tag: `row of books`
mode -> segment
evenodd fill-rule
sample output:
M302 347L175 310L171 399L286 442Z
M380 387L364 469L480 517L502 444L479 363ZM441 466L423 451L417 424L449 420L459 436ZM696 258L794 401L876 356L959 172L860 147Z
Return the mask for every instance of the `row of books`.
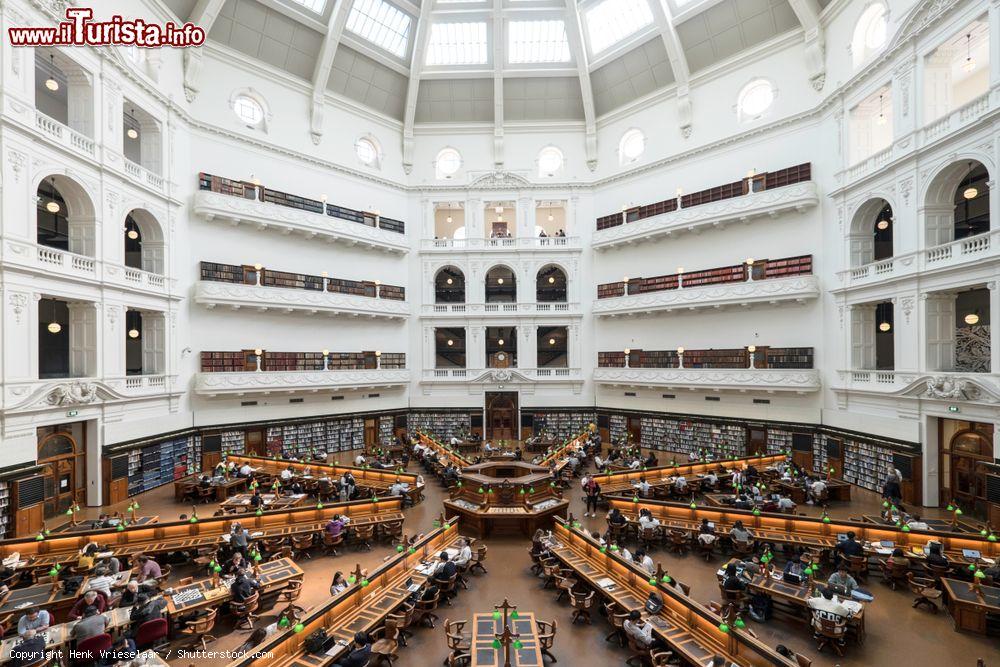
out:
M598 351L598 367L626 367L626 355L629 368L679 368L681 364L680 354L675 350L652 350L630 349L627 356L624 351ZM688 369L733 369L750 368L750 353L747 347L732 349L686 349L683 354L683 368ZM808 369L813 367L813 348L774 348L763 346L756 346L753 366L760 369L769 368Z
M326 292L339 293L373 298L377 295L382 298L397 300L405 300L405 287L384 284L378 285L373 281L359 281L335 278L324 278L320 276L260 268L260 285L271 287L317 291L323 291L326 281ZM258 282L258 272L253 265L233 265L202 261L201 266L201 279L207 281L254 285Z
M262 350L260 357L260 371L298 371L375 369L379 367L383 369L406 369L406 353L382 353L379 358L374 351L352 352L329 352L325 358L322 352L277 352ZM244 350L240 351L201 351L201 372L243 372L256 371L258 367L258 359L255 350Z

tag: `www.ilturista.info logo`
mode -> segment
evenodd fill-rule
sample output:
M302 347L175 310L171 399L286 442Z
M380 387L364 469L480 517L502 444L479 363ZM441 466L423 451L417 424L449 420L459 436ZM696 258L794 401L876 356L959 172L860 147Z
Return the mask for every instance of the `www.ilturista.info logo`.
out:
M106 21L93 21L93 9L72 7L65 10L66 20L53 27L9 27L8 32L12 46L70 46L125 45L147 48L168 47L180 48L203 45L206 37L204 29L190 22L179 25L169 21L165 24L152 23L139 19L127 19L116 14Z

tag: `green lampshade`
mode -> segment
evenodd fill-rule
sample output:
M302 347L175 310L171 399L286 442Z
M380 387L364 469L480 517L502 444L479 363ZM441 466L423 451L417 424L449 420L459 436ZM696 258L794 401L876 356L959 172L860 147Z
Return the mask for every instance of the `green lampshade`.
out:
M811 576L814 572L812 568L807 566L807 567L803 569L803 573L807 576Z
M525 493L525 489L522 487L519 491L520 495L524 495Z
M461 481L458 481L456 484L457 487L460 488L464 485L463 484Z
M724 633L728 633L730 630L730 628L728 624L724 622L722 622L718 627L720 631Z
M412 555L413 554L416 552L415 548L411 547L408 550L408 554Z
M737 617L733 624L735 628L742 629L746 627L746 625L745 621L741 618Z
M632 499L634 503L638 503L639 501L639 500L638 496L633 496L633 499Z
M398 545L396 548L396 549L398 553L402 553L404 551L404 547L402 545Z
M664 574L661 578L661 582L665 584L667 584L671 583L672 579L669 574Z
M523 647L523 643L519 640L514 640L513 644L513 648L516 650L521 650Z
M963 513L962 509L957 507L955 510L955 514L961 516Z
M497 649L497 650L501 648L501 643L499 639L493 639L492 644L492 648Z
M655 577L651 577L649 580L650 585L654 585L653 586L657 585L657 581Z
M298 623L293 626L293 631L296 633L301 633L304 629L304 624L300 623Z
M362 579L361 583L362 587L367 587L369 584L370 583L368 579Z
M324 506L322 502L318 502L316 508L321 510L325 507Z
M977 570L973 576L977 579L983 579L986 577L985 573L980 570Z
M54 568L53 568L49 570L49 575L53 577L57 576L58 575L58 571Z
M884 501L882 504L883 508L887 508L889 507L889 503L888 501Z
M599 552L603 554L607 552L607 547L602 546L601 548L600 546Z
M222 567L221 566L217 564L213 569L213 570L215 573L219 573L222 571Z
M283 617L279 620L278 625L280 627L287 627L290 623L289 619L287 617Z
M954 507L951 503L949 503L946 508L947 511L954 511L955 508Z
M519 616L519 612L515 609L513 610L512 610L510 614L510 618L516 620Z
M824 516L823 518L823 522L826 523L830 523L831 521L830 517L828 516Z
M481 494L485 493L485 489L483 487L479 487L478 490L479 493Z
M612 545L610 548L611 551L616 552L620 549L619 548L617 545Z
M977 568L975 564L973 563L968 566L968 570L973 572L976 571Z
M495 610L492 615L494 620L500 620L501 618L501 613L499 610Z
M51 534L51 529L47 529L47 527L44 531L44 534L47 536Z
M192 516L189 521L189 522L193 524L198 522L198 518L196 516Z
M997 542L997 537L995 534L991 534L987 537L987 541L992 542Z
M696 503L693 501L689 504L690 509L695 510L697 507Z
M376 495L373 495L372 498L372 502L373 502L377 503L379 499L378 498Z
M120 532L124 531L125 527L123 521L121 524L120 522L116 528L117 531Z
M354 585L352 584L356 583L357 579L354 575L350 575L347 580L348 580L348 583Z
M910 528L908 525L904 525L901 527L901 531L904 532L910 532L911 529Z
M533 494L535 493L534 487L529 487L528 492L528 493Z
M259 552L255 552L254 555L253 559L255 562L259 562L262 560L262 556Z
M980 536L986 537L987 535L987 530L984 528L979 532Z
M65 513L66 516L72 516L73 512L72 509L67 509Z
M581 523L577 521L574 521L572 525L573 525L573 528L577 528L578 530L581 526Z
M754 508L753 513L754 516L760 516L761 513L759 509L758 508Z
M209 564L209 566L210 568L214 568L217 564L215 560L212 560Z
M262 516L263 512L263 510L259 508L258 508L255 514L256 514L257 517Z

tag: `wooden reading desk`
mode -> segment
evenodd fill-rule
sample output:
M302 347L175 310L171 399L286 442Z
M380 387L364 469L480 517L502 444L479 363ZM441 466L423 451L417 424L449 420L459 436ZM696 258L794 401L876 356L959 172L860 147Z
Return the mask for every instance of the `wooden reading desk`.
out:
M289 496L276 495L272 493L261 493L263 511L270 511L285 510L304 505L308 500L308 496L304 494L297 494ZM228 513L247 513L257 511L251 505L252 494L237 494L220 504L219 508Z
M423 433L418 431L417 435L420 443L433 451L437 454L439 462L448 462L454 464L457 468L461 469L472 464L472 461L461 454L449 448Z
M602 494L606 496L626 491L631 492L640 479L644 478L653 487L670 484L675 477L682 475L689 481L701 478L709 472L715 472L721 481L730 477L733 471L751 465L761 470L785 460L785 455L768 455L671 466L658 466L644 470L640 469L600 474L596 474L595 478L601 487Z
M97 520L83 520L75 524L69 523L51 530L52 534L60 534L79 533L102 529L93 527ZM130 518L126 517L128 527L138 527L158 523L159 516L138 516L134 521ZM116 529L116 526L111 527Z
M172 593L166 596L167 602L167 613L172 617L180 613L185 614L205 608L216 607L231 599L230 586L234 578L219 578L217 584L215 578L205 578L188 585L172 589ZM291 558L283 558L278 560L263 562L255 567L253 577L259 583L261 596L285 587L291 580L302 580L304 572Z
M470 667L504 667L504 648L494 649L492 643L496 636L503 631L503 620L494 620L492 613L475 613L472 620L471 657ZM530 612L519 612L516 619L507 619L511 632L519 635L518 639L522 645L521 650L510 649L513 667L543 667L544 663L538 638L535 613Z
M994 634L1000 632L1000 587L983 585L976 591L971 582L942 577L941 581L949 612L953 619L955 629L984 634Z
M46 651L54 651L70 643L72 639L72 630L78 621L74 620L52 625L44 632L46 640ZM121 607L104 612L104 616L108 619L107 631L113 635L116 630L126 627L130 624L130 615L131 607ZM16 635L3 640L0 644L0 664L8 662L11 658L11 653L22 639Z
M230 496L246 489L248 484L248 478L233 476L229 477L210 477L211 484L215 492L217 502L223 502ZM197 487L203 474L194 474L174 481L175 498L176 502L182 502L185 494L193 485Z

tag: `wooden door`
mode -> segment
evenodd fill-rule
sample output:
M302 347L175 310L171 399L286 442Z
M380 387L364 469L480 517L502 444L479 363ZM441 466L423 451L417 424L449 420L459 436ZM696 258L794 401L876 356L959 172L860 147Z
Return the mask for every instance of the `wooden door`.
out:
M637 417L627 417L627 430L629 434L631 443L635 445L640 445L641 441L641 418Z
M378 430L377 419L373 418L367 418L364 423L364 444L366 449L374 448L379 445L377 438Z
M44 517L47 519L63 513L75 503L85 504L86 479L84 450L68 431L55 430L40 436L38 447L38 463L43 466L43 474L45 478L44 505Z
M752 456L757 455L762 455L766 454L767 448L767 433L765 428L748 427L748 446L747 453Z
M259 456L267 456L266 445L266 433L265 429L257 429L251 430L249 429L245 431L245 450L247 454Z
M992 463L992 439L987 437L984 431L991 430L991 425L976 424L970 429L960 431L953 436L948 446L950 457L950 475L951 497L964 511L978 517L985 517L987 513L987 495L986 464Z
M517 394L513 392L491 393L486 396L487 403L486 410L487 440L512 440L517 438L518 420L518 405Z

